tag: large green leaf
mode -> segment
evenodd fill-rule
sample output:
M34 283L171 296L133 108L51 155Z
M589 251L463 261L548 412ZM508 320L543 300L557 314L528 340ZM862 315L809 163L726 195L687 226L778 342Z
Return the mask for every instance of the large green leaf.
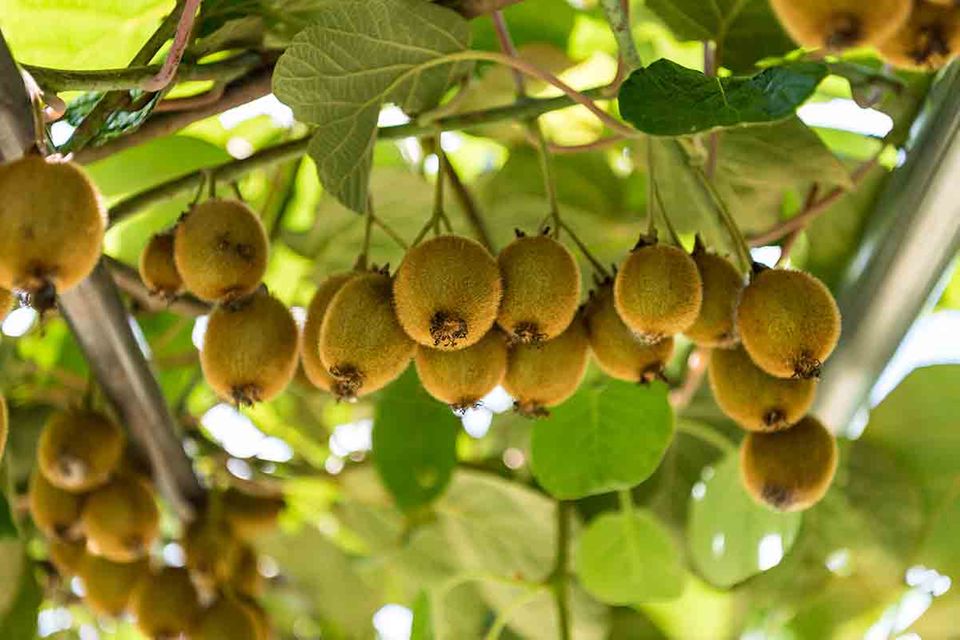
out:
M620 89L620 108L624 118L641 131L656 136L681 136L714 129L773 122L788 118L810 97L827 74L826 64L812 62L795 63L766 69L751 77L714 78L664 59L633 72Z
M37 612L43 596L34 573L34 566L26 555L19 541L2 541L0 545L0 637L14 639L35 637L37 621Z
M384 102L393 102L409 113L420 113L436 105L451 82L468 69L466 64L447 64L424 67L448 54L466 49L469 38L469 24L453 11L418 0L326 0L318 4L320 11L314 24L300 33L278 62L273 77L274 93L291 108L298 119L315 126L308 153L315 160L323 186L348 207L359 212L365 211L379 112Z
M666 386L660 383L643 386L612 380L598 384L586 386L571 399L553 411L549 418L539 421L534 427L531 446L531 466L536 479L553 495L562 499L573 499L633 487L649 477L657 468L673 436L674 416L668 402Z
M410 509L429 503L439 496L447 486L456 463L456 439L460 425L456 417L448 407L433 400L421 386L414 371L411 367L401 378L389 386L381 396L376 408L373 433L373 459L383 482L401 508Z
M737 456L729 456L708 474L702 485L697 485L691 495L688 530L688 545L693 562L700 574L711 583L723 587L729 587L777 564L794 543L802 518L800 513L780 514L760 506L744 491L741 483Z
M684 573L680 563L680 553L669 532L650 513L639 510L633 512L605 513L593 520L581 535L576 554L576 571L585 588L595 597L608 604L625 605L676 598L683 592Z

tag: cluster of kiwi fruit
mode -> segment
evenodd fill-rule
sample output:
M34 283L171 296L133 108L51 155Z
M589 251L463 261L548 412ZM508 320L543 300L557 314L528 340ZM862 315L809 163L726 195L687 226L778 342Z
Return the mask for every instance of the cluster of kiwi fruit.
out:
M36 465L30 479L28 502L33 523L48 540L49 561L63 579L78 577L84 586L84 601L98 615L114 618L132 614L142 632L152 639L171 640L186 635L194 640L230 639L270 640L270 622L256 600L264 586L252 540L274 526L284 503L278 498L245 493L233 488L212 494L203 515L188 526L181 542L186 558L186 568L151 565L150 552L160 538L160 512L152 482L127 455L124 433L112 418L98 411L76 408L54 414L45 425L38 444Z
M852 47L874 46L886 62L900 68L918 70L933 70L945 65L960 53L960 3L951 0L770 0L781 22L790 35L802 46L838 51Z

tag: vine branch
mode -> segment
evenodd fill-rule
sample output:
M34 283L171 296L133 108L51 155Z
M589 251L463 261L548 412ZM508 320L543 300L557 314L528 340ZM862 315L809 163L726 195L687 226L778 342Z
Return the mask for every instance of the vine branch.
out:
M160 91L166 88L174 79L190 38L197 13L202 0L185 0L183 9L175 31L172 45L160 70L144 84L143 89L152 92Z
M602 7L617 42L623 67L618 75L624 78L634 70L642 67L642 62L632 35L629 12L629 0L601 0Z
M558 623L561 640L571 640L571 623L569 607L569 590L568 586L570 530L570 509L571 503L562 500L557 502L557 544L555 564L552 580L558 615Z

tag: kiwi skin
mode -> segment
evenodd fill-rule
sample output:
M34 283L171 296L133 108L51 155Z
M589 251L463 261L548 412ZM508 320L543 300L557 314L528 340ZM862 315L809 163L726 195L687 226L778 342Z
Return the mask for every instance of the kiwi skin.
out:
M87 535L88 549L93 553L119 563L136 561L146 555L150 546L159 534L159 512L152 486L146 479L131 473L124 473L90 494L85 502L82 515L83 531Z
M585 308L584 316L587 326L591 348L601 370L611 377L629 382L648 383L663 377L663 372L674 351L674 337L667 337L653 344L644 343L624 324L614 308L612 284L606 282L593 292Z
M268 240L261 220L253 210L238 200L212 199L193 207L182 216L175 229L175 263L187 289L201 299L212 302L233 300L252 293L258 286L266 271L269 249Z
M771 0L771 5L784 28L799 45L806 47L839 50L851 47L878 44L890 37L906 20L910 13L913 0L809 0Z
M0 218L0 287L10 290L20 289L29 293L35 306L42 310L53 307L55 294L68 291L91 273L99 259L106 226L106 211L100 194L82 169L72 162L49 162L40 156L27 156L19 160L0 166L0 200L3 204L3 214Z
M906 23L891 36L878 45L878 50L884 61L902 69L921 71L931 71L943 67L960 53L960 8L956 5L950 6L928 2L918 2Z
M548 408L557 406L571 397L576 391L584 377L589 360L590 348L585 322L578 315L565 332L552 340L537 344L516 344L509 351L507 372L503 382L504 389L515 399L515 409L522 415L529 417L544 417L549 415Z
M779 511L801 511L813 506L823 497L831 485L838 463L838 452L835 438L815 417L807 416L789 429L770 433L750 432L742 442L740 453L741 479L746 490L758 503Z
M190 636L192 640L259 640L259 627L253 613L243 604L235 598L228 596L222 596L213 605L201 614Z
M746 282L743 276L730 261L723 257L708 253L698 241L693 254L693 259L697 266L703 285L703 298L699 314L694 324L684 331L684 334L700 347L719 348L727 348L738 342L735 317L740 296Z
M124 433L111 419L100 413L82 409L72 409L52 415L46 424L39 439L37 453L39 467L50 483L64 490L74 492L86 492L105 484L120 462L125 444Z
M316 387L324 391L332 391L336 381L329 373L320 359L319 350L320 333L324 317L331 301L340 288L356 274L352 272L332 275L325 280L318 288L308 307L306 319L301 336L301 362L305 373L309 381Z
M14 293L4 288L0 287L0 323L7 317L14 307L16 301L16 297Z
M716 349L711 352L708 373L709 382L716 402L722 411L746 430L765 432L782 430L799 421L809 410L814 400L816 391L816 380L775 378L756 366L742 347L730 349Z
M208 383L221 397L238 405L251 405L272 400L286 388L295 374L298 359L299 331L293 316L283 303L262 290L242 300L219 304L210 316L200 356L201 367Z
M696 263L683 249L659 244L649 244L646 240L642 241L621 266L614 281L614 301L617 312L626 325L643 341L653 343L686 330L697 320L702 301L703 289Z
M223 516L235 536L244 541L253 541L265 534L269 533L277 528L280 516L286 506L284 498L279 495L260 495L243 491L234 487L229 487L222 495Z
M84 600L96 613L111 617L120 617L129 609L133 595L141 580L150 574L147 560L130 563L117 563L88 554L82 560L78 574L84 583L85 592Z
M31 475L29 486L28 501L30 513L35 525L45 536L53 540L74 541L80 538L82 530L81 517L84 497L55 487L35 468Z
M514 341L525 343L538 342L555 338L570 325L579 307L581 288L581 274L575 259L568 249L548 235L525 236L518 232L519 237L501 251L498 262L503 283L503 296L496 321Z
M506 337L496 329L492 329L480 342L459 351L441 351L419 345L415 357L416 368L422 385L432 397L451 406L454 410L461 411L475 406L503 380L507 366L507 350Z
M803 272L783 269L765 269L755 274L743 293L737 311L737 322L742 344L756 365L771 375L782 378L819 378L822 365L833 351L839 339L841 327L840 312L830 291L816 278Z
M85 541L81 539L76 541L54 540L49 540L48 553L49 559L61 577L65 579L78 575L87 556Z
M146 579L142 580L133 595L132 609L135 613L138 627L146 637L167 640L174 640L191 631L202 611L198 594L186 569L169 567L153 573Z
M502 294L502 281L496 260L481 244L465 237L446 235L430 239L409 250L396 274L393 289L394 302L398 319L405 332L418 344L439 349L452 350L465 348L480 341L496 321Z
M366 395L380 389L403 373L413 356L416 345L404 331L397 319L391 301L391 281L389 276L380 272L370 272L358 275L342 286L331 301L323 321L320 334L320 355L322 363L336 380L333 391L336 396L343 399L352 399Z
M174 257L174 233L168 232L154 235L149 241L141 254L139 262L139 271L141 278L148 289L151 295L167 300L172 300L183 290L183 280L177 269Z

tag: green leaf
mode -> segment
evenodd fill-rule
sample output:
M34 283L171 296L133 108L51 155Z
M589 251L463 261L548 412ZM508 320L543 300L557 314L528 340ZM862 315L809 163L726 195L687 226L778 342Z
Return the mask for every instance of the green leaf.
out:
M389 386L381 396L376 408L373 433L373 460L382 480L401 508L412 509L429 503L441 495L449 482L456 463L456 439L460 425L456 417L448 407L435 401L423 389L411 367L400 379Z
M680 563L680 553L669 532L652 514L639 510L634 512L606 513L593 520L581 535L576 554L576 572L587 591L602 602L615 605L627 605L679 597L684 588L684 572Z
M681 136L719 128L774 122L790 117L805 100L810 97L827 74L827 65L812 62L796 63L766 69L751 77L712 78L664 59L632 73L620 89L620 108L624 118L645 133L661 136Z
M413 621L410 640L435 640L432 624L431 608L429 595L426 591L422 591L417 597L412 608L413 616Z
M558 3L553 0L524 0L506 7L503 11L504 17L510 27L510 32L515 45L519 47L532 43L548 43L565 50L578 15L569 2ZM491 19L473 19L473 48L477 49L499 51L500 47Z
M42 598L42 591L37 583L33 565L25 554L19 541L5 541L0 544L0 629L2 638L34 638L36 632L37 614Z
M537 422L533 430L531 449L531 466L536 479L554 496L561 499L574 499L635 486L649 477L657 468L673 436L674 423L673 412L668 403L666 386L660 383L643 386L612 380L596 385L586 386L567 402L555 409L550 417Z
M469 38L469 24L453 11L418 0L326 0L318 3L317 21L299 34L277 63L273 78L274 91L279 99L291 107L298 119L316 127L309 149L324 187L347 207L359 212L365 211L379 112L384 102L393 102L410 114L420 113L436 105L451 82L470 68L464 63L439 65L424 69L424 65L466 48Z
M688 527L688 544L693 563L701 575L712 584L723 587L730 587L777 564L790 549L795 541L802 517L799 513L781 514L757 505L741 486L737 456L729 456L707 475L702 485L698 485L692 493Z

